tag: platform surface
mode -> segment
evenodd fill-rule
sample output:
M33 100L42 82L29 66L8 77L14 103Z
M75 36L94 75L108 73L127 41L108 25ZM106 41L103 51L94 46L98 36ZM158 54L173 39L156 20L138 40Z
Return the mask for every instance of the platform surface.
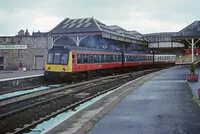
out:
M196 134L200 132L200 109L194 102L192 98L192 92L190 88L188 83L185 78L189 68L186 68L177 68L171 69L157 76L146 82L127 96L108 113L94 125L94 126L89 132L89 134L170 134L174 133L189 134Z
M0 71L0 79L1 81L13 79L18 78L30 76L31 77L32 76L43 75L44 73L43 72L45 71L41 70L33 70L29 71Z

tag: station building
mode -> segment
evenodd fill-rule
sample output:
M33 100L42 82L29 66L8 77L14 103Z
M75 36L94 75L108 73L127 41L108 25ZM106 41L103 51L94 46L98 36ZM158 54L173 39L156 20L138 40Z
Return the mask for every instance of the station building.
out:
M148 43L139 32L135 31L128 31L120 27L115 25L109 26L93 18L89 18L71 19L67 18L64 20L48 33L53 37L53 45L64 45L82 47L98 48L107 49L116 49L127 50L132 49L136 50L142 49L141 47L147 48Z
M21 66L28 69L43 69L46 55L48 50L51 46L52 39L48 36L48 33L37 32L33 32L31 36L28 31L27 29L24 33L24 30L20 30L16 36L0 36L0 70L16 70Z

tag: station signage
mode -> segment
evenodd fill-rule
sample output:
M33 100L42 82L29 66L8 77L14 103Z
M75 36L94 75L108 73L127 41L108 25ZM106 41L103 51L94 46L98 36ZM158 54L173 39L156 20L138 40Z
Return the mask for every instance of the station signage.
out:
M27 49L27 45L0 45L0 50L14 49Z

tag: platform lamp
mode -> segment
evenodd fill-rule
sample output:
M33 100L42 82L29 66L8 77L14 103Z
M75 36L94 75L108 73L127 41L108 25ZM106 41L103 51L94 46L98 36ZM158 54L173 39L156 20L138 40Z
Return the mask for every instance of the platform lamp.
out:
M151 54L153 54L153 66L154 64L154 52L155 54L154 50L151 50Z

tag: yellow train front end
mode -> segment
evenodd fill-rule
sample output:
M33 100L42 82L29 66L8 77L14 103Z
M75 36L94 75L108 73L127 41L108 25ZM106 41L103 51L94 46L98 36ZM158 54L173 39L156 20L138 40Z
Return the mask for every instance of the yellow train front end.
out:
M54 79L55 77L59 77L61 78L66 76L70 73L72 72L72 52L71 52L68 50L62 49L64 48L55 47L53 48L51 48L48 52L47 59L45 65L45 69L44 74L46 78Z

